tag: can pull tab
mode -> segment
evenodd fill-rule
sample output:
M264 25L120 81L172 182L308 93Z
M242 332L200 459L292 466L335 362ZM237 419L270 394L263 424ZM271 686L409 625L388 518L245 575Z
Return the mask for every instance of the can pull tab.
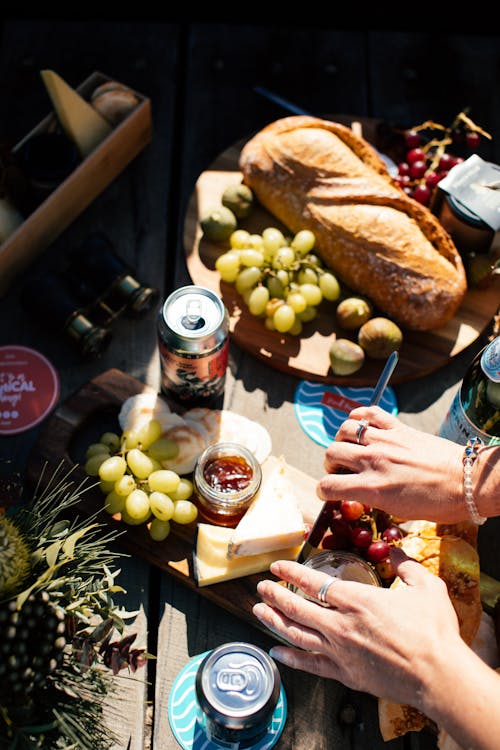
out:
M186 305L186 310L181 322L185 329L190 330L197 330L201 328L205 325L205 321L201 314L201 304L199 300L189 300Z

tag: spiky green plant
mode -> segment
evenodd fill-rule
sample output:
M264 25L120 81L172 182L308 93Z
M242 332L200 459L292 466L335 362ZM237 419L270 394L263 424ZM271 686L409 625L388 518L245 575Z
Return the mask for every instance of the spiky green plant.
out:
M30 553L29 547L22 535L14 523L4 515L0 515L0 600L17 592L24 584L31 570Z
M76 507L90 487L86 480L77 486L62 463L48 478L43 472L30 502L25 504L2 525L11 546L24 544L25 556L22 583L6 575L5 594L0 601L0 748L12 750L50 750L61 748L68 750L106 750L116 741L103 719L103 701L114 689L113 677L117 670L130 667L133 672L151 656L142 649L130 649L133 636L111 643L111 632L116 628L122 635L125 618L136 613L123 613L114 604L113 595L124 590L114 582L120 571L113 569L115 561L122 554L108 549L118 534L104 529L95 516L80 519ZM119 665L111 656L120 651L121 659Z

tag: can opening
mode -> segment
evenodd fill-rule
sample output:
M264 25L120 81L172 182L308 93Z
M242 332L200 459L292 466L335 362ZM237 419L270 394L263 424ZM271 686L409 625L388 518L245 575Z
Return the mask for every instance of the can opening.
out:
M205 321L201 314L201 305L199 301L191 299L188 302L186 306L186 311L181 320L182 325L188 330L198 330L205 326Z

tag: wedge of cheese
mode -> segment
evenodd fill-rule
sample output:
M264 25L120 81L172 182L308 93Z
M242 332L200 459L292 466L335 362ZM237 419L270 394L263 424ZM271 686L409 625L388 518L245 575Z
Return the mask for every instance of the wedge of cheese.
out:
M199 587L205 586L249 575L268 571L272 562L279 559L295 559L300 552L300 545L248 557L239 557L230 561L227 556L229 542L233 529L200 523L198 525L193 559L194 569L194 577Z
M112 127L104 117L96 111L92 105L87 102L57 74L51 70L41 70L41 76L52 102L58 119L67 136L75 143L84 159L112 131Z
M299 546L303 543L306 530L302 513L291 481L288 477L286 463L281 459L267 478L263 478L260 491L230 537L228 545L228 559L264 554L280 549Z

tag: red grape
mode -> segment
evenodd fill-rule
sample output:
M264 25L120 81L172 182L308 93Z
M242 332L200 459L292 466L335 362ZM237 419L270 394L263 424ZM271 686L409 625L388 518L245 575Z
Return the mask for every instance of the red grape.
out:
M393 568L389 556L379 562L375 566L376 570L383 582L387 583L395 578L395 573Z
M420 203L427 206L429 204L431 195L431 190L424 184L417 184L411 194L414 199Z
M401 529L396 526L390 526L384 530L382 534L382 539L388 542L393 542L398 541L403 538L403 533Z
M398 164L398 171L399 175L409 175L409 164L406 162L402 162Z
M442 178L441 173L433 171L429 171L425 177L425 183L427 187L431 189L435 187Z
M447 171L452 168L455 164L455 158L450 154L445 152L441 157L438 164L438 170L439 172L443 171Z
M410 169L410 176L414 179L418 179L424 176L425 172L426 172L427 166L426 162L422 160L417 160L411 164Z
M354 521L360 518L364 511L364 507L362 503L358 501L354 500L342 500L340 507L340 511L344 520L349 521Z
M426 161L426 155L422 148L415 148L408 151L406 157L407 161L410 165L418 161Z
M350 538L353 545L361 549L365 549L371 544L373 537L371 530L369 528L361 526L351 528Z
M408 130L405 135L405 141L407 148L411 149L420 146L421 142L421 138L418 132L412 130Z
M479 145L481 139L479 133L473 131L469 131L466 135L466 145L472 149L476 149Z
M368 547L366 551L367 557L372 563L377 563L383 560L388 557L390 550L390 546L388 542L382 539L379 539L372 542Z

